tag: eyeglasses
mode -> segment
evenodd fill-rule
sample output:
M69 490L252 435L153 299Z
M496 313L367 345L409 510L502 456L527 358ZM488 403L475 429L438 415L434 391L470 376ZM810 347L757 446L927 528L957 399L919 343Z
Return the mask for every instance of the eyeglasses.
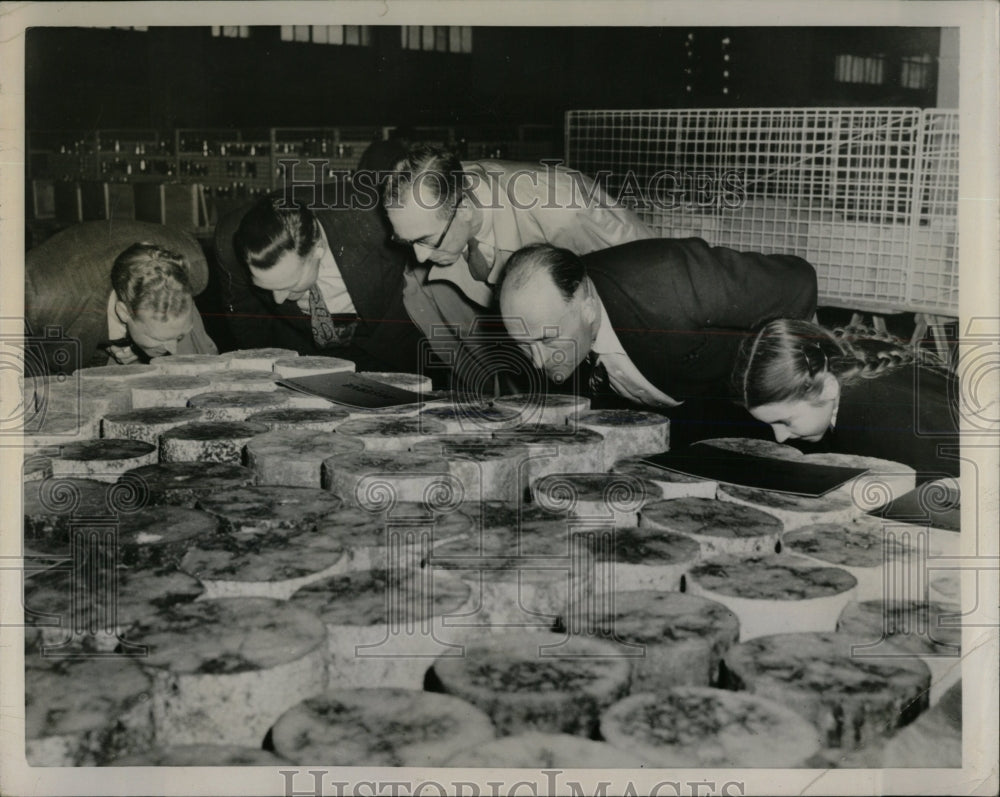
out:
M406 246L417 246L430 249L436 249L440 248L452 225L457 214L458 203L453 208L448 221L444 229L438 237L436 241L432 243L426 240L426 235L422 238L414 240L408 240L400 238L394 232L390 237L393 242L399 244Z

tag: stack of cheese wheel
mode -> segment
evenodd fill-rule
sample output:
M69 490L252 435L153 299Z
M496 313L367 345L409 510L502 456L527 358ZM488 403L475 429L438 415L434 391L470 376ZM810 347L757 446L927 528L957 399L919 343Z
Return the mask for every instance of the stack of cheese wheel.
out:
M753 508L700 498L682 498L648 503L640 511L639 528L664 531L688 536L700 543L704 557L722 554L738 556L760 555L774 552L777 548L783 528L782 522L772 515Z
M114 483L127 471L157 462L157 445L139 440L103 438L74 442L61 447L58 454L51 457L51 464L53 475L59 477L87 478Z
M449 473L461 484L468 502L501 501L517 502L521 499L526 480L526 466L529 455L528 448L513 441L472 436L461 436L426 440L413 446L413 452L442 456L447 463Z
M168 504L193 507L201 497L208 496L230 489L256 484L256 477L253 471L239 465L211 462L163 462L129 471L122 477L143 485L150 503L156 505Z
M428 767L443 766L450 757L467 746L487 742L495 737L493 726L485 714L465 701L446 695L403 689L374 688L370 689L333 689L304 701L283 714L272 729L272 739L276 753L300 766L319 761L331 766L354 766L361 762L368 766L395 766Z
M898 728L912 721L927 705L927 695L930 685L930 672L924 663L900 650L883 658L870 658L856 652L871 640L849 633L791 633L762 637L737 645L724 654L724 683L729 688L745 690L783 704L810 720L822 733L824 747L848 750L857 750L879 745Z
M680 685L715 685L718 680L721 658L739 636L739 624L735 615L723 605L703 598L679 593L649 590L596 594L589 610L581 613L582 629L567 627L565 617L560 624L570 632L601 636L618 647L621 655L629 660L632 667L630 692L658 691Z
M867 644L863 648L855 650L855 655L875 657L917 656L928 666L931 675L930 704L934 706L944 693L961 678L961 616L959 607L913 600L874 600L847 604L837 622L837 631L861 637Z
M828 566L833 565L850 573L858 581L855 600L864 601L892 597L887 594L890 574L905 565L905 560L913 555L912 551L893 535L886 534L881 520L863 514L852 522L840 523L825 523L803 527L783 534L783 546L786 551L808 560L815 565Z
M455 613L468 602L470 589L458 579L431 578L429 572L410 572L395 568L391 570L357 571L313 583L300 589L292 596L291 603L320 617L326 625L329 641L329 681L331 688L394 687L419 690L424 687L425 674L435 658L442 655L460 655L461 649L441 641L442 617Z
M351 373L355 371L355 362L348 360L334 357L320 356L296 356L278 359L273 362L272 370L276 378L284 379L311 376L334 373Z
M134 659L125 657L81 658L57 657L58 653L46 657L28 651L25 658L25 751L28 764L34 767L72 767L108 765L118 756L147 747L154 740L150 705L151 681Z
M220 421L214 422L202 421L180 425L163 433L160 437L160 461L164 463L171 462L212 462L238 465L244 462L244 448L247 442L256 435L267 433L267 427L242 421Z
M529 452L527 474L530 484L547 475L557 473L599 473L604 471L604 437L594 432L584 429L574 430L567 426L533 425L496 433L498 438L526 446Z
M569 423L571 427L576 428L578 418L590 409L590 400L585 397L570 395L542 393L533 393L509 395L496 398L493 405L499 408L512 410L518 413L520 417L518 425L525 426L542 424L562 426Z
M652 483L628 475L601 473L558 473L546 476L532 483L531 490L533 500L551 511L565 512L576 519L610 525L616 528L635 528L638 524L640 511L651 502L658 502L662 497L658 487Z
M418 393L423 393L431 391L433 386L430 377L417 374L397 372L366 372L360 374L364 377L402 390L406 390Z
M808 561L792 555L742 558L728 556L715 557L696 564L687 573L687 591L723 603L736 614L740 622L740 640L745 641L756 637L785 632L834 631L843 608L854 598L856 582L853 576L840 568L811 566Z
M326 632L321 620L284 602L256 598L198 601L168 608L134 625L129 634L149 649L142 663L154 680L152 705L156 745L161 746L201 744L261 746L269 728L286 709L323 690L326 684Z
M189 376L169 374L158 374L130 380L126 383L131 392L131 405L133 409L160 407L185 407L192 396L212 390L211 382L203 376Z
M520 415L516 411L482 404L447 403L428 406L419 413L420 419L427 419L443 425L448 435L477 435L492 436L495 432L514 427L520 420Z
M669 447L669 419L657 413L634 410L616 410L608 409L581 413L576 419L576 427L593 430L605 437L605 462L603 470L610 470L619 459L665 452Z
M664 499L672 499L689 497L698 498L715 499L718 491L718 482L663 469L644 461L642 457L626 457L615 462L611 468L610 472L646 480L660 488Z
M494 634L466 647L465 656L440 657L434 664L434 674L442 689L475 705L488 714L501 736L531 731L573 734L593 738L602 711L627 693L631 666L617 647L607 641L579 636L564 637L553 634L539 634L521 631Z
M917 767L922 768L960 768L962 764L962 688L960 680L944 693L934 707L899 732L885 744L878 766L889 768Z
M336 432L321 432L311 429L281 429L261 434L248 441L246 445L246 463L257 475L258 483L262 485L284 485L320 488L322 483L321 476L323 461L339 454L356 454L364 450L364 443L359 439Z
M446 426L429 418L355 418L347 420L338 427L337 434L353 437L364 443L365 451L392 452L410 450L422 442L433 441L435 436L446 435Z
M406 502L428 502L439 493L452 493L454 502L460 503L464 495L462 485L449 474L449 465L440 453L363 451L356 453L343 453L329 457L323 461L321 468L321 486L350 505L379 512L392 504Z
M321 489L277 486L251 486L231 489L200 498L196 507L219 517L222 530L233 535L252 535L276 529L304 529L313 527L320 522L334 518L343 505L340 499Z
M621 592L637 590L685 591L686 587L686 573L701 557L701 549L697 541L688 536L650 528L635 528L617 529L610 525L606 529L591 528L578 532L592 538L591 550L595 566L594 589Z
M148 407L140 409L106 415L101 422L102 437L107 438L137 440L158 445L160 435L176 426L202 420L204 415L201 410L191 407Z
M820 733L809 721L781 704L758 696L707 687L682 686L655 693L635 693L610 707L600 718L600 733L610 744L640 758L647 768L783 768L803 766L821 747Z
M591 769L640 769L643 765L642 760L625 751L613 747L609 744L567 734L529 731L522 733L475 745L452 756L445 765L451 767L500 769L504 768L537 769L570 768Z
M846 454L828 453L805 454L803 462L842 467L865 468L868 472L839 487L836 491L850 499L857 513L868 512L881 507L915 489L916 483L916 472L912 467L896 462L877 458Z
M256 391L220 390L193 395L189 400L189 406L200 410L205 421L243 421L250 415L270 409L277 409L288 405L288 397L275 391Z
M215 371L224 367L229 355L189 354L191 355L168 355L151 358L151 364L159 373L186 376L196 376L206 372Z
M147 568L176 567L189 549L200 541L209 540L215 537L219 524L218 519L208 513L188 508L165 505L140 508L135 512L119 516L117 534L119 563L129 567Z
M272 371L275 361L293 359L299 356L297 352L291 349L275 348L259 348L230 351L225 356L225 365L233 370L260 371Z
M330 406L329 408L299 408L293 407L257 412L248 416L247 421L264 425L271 431L282 429L310 429L323 432L332 432L350 416L346 410Z
M478 531L438 546L432 551L427 565L436 579L460 578L469 585L471 592L468 605L446 622L455 629L446 637L447 641L477 638L502 626L514 626L537 630L549 629L557 617L573 611L586 600L592 589L593 573L585 565L588 542L585 538L570 534L565 520L537 510L510 510L495 518L491 509L487 509Z

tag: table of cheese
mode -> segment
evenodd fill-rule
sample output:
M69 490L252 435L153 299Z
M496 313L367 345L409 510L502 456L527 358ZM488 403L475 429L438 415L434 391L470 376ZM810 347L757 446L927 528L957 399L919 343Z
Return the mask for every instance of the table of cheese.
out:
M914 470L896 462L838 455L805 455L789 445L731 438L708 441L718 449L866 468L865 474L817 499L722 484L659 469L642 458L669 449L669 419L639 410L591 410L587 399L564 395L510 396L488 400L436 391L418 374L365 373L365 377L422 394L423 404L358 410L288 389L279 379L355 370L351 361L260 348L224 354L158 357L149 364L85 369L66 377L25 377L24 544L26 746L32 766L267 765L575 768L961 766L960 669L956 579L926 566L934 556L958 554L958 534L920 521L888 522L869 512L916 487ZM929 499L953 496L957 484L927 484Z

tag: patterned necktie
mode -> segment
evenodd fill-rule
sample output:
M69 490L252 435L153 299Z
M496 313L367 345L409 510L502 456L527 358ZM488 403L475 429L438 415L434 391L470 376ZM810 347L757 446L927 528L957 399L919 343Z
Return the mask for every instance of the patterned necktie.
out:
M358 324L358 316L339 315L335 317L331 315L317 285L313 285L309 293L309 304L313 339L320 348L333 347L342 347L350 345Z
M480 250L479 243L474 237L468 240L468 263L471 275L478 281L487 283L492 267Z
M588 384L591 396L606 395L613 392L610 386L609 380L606 368L599 360L599 356L596 352L592 351L587 355L587 360L589 367L589 373Z

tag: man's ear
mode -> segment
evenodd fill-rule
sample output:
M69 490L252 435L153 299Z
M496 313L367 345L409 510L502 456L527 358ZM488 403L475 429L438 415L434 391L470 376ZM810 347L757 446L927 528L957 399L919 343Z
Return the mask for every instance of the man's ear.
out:
M585 279L577 289L583 293L580 298L581 304L582 320L587 326L592 324L600 317L600 309L596 294L592 287L591 283Z
M115 305L115 314L122 323L126 324L132 320L132 317L126 304L120 300L116 300Z
M841 387L839 382L835 376L828 371L824 371L822 375L822 386L819 398L822 401L831 401L840 398Z

